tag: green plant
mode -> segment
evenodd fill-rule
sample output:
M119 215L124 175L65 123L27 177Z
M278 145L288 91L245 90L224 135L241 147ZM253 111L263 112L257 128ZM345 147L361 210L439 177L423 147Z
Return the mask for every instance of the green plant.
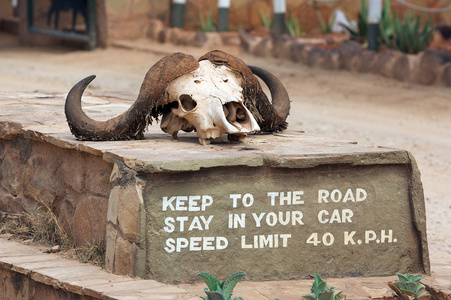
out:
M294 37L296 36L300 36L301 34L298 18L292 16L291 12L289 12L287 18L285 22L286 28L290 36Z
M209 287L204 289L207 296L200 297L205 300L230 300L232 295L233 290L236 285L242 277L246 275L246 273L242 271L232 274L228 279L221 282L214 276L206 272L201 272L196 275L200 276ZM235 297L234 300L244 300L240 297Z
M417 299L427 294L426 287L419 281L425 277L421 275L408 274L404 275L400 273L396 273L399 280L391 281L393 282L388 282L388 286L402 299L407 300L412 299Z
M358 13L357 18L358 18L357 22L357 26L348 26L345 24L341 24L350 34L351 39L363 44L366 40L367 39L367 35L368 21L367 22L368 14L368 7L367 0L361 0L361 11Z
M206 17L204 14L202 10L200 10L199 13L199 25L200 29L204 32L215 32L218 30L217 29L214 22L213 15L212 11L210 9Z
M274 22L273 17L266 18L264 14L259 10L258 13L260 19L264 27L268 29L272 29L274 25Z
M415 54L425 49L431 41L435 26L431 23L431 18L430 16L422 26L423 15L422 14L416 17L411 13L407 13L403 22L396 13L390 14L390 0L385 0L380 23L380 42L387 47L401 51L405 53L410 53Z
M316 0L313 0L313 7L315 11L315 13L317 17L321 27L321 31L323 34L330 33L332 32L333 20L329 20L329 22L326 22L323 17L319 8Z
M342 291L336 290L334 290L334 287L328 288L326 282L322 280L319 274L315 274L314 277L315 279L311 289L311 294L303 296L302 299L307 300L338 300L343 298L343 295L341 295Z

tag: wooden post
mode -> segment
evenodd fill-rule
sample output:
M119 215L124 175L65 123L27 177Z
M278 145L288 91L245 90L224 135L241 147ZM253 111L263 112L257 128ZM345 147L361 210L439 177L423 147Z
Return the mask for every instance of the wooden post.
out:
M285 20L286 4L285 0L273 0L273 4L274 24L274 31L277 36L283 34L285 31Z
M381 20L382 6L382 0L368 0L368 26L367 33L368 45L368 49L377 51L378 49L379 26L380 18Z
M171 23L172 27L183 28L184 26L184 15L186 0L172 0L172 19Z
M218 31L228 31L229 29L229 13L231 2L231 0L218 0Z

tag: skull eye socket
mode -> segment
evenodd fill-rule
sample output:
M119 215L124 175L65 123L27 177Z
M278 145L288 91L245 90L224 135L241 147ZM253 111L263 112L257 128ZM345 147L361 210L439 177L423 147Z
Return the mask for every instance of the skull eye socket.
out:
M181 105L183 110L187 112L194 110L197 106L197 104L195 100L193 100L191 96L186 94L184 94L179 97Z

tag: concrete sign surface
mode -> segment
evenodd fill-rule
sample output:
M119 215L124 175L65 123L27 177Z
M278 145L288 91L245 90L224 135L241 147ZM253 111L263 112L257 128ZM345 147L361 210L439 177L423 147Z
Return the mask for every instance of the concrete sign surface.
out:
M230 167L189 172L160 174L148 177L150 184L144 191L144 205L146 213L147 243L146 264L153 278L165 281L190 279L203 270L224 276L240 270L246 271L249 279L258 280L286 279L304 277L314 273L321 273L330 276L370 276L391 275L396 272L423 271L422 256L422 244L415 227L410 196L410 173L408 165L378 165L356 166L331 165L305 169Z

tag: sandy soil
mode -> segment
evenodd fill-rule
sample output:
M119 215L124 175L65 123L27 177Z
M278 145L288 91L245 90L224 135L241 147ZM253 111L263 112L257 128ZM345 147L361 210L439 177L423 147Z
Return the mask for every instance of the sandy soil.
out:
M280 78L285 85L292 99L292 108L289 120L289 130L297 130L316 135L356 141L360 144L401 148L412 152L418 163L422 176L426 202L428 233L431 261L446 261L446 265L451 267L451 88L431 87L402 83L375 75L352 73L345 71L326 71L314 69L287 61L257 58L244 54L239 55L246 63L266 68ZM0 39L0 91L27 91L40 90L66 92L77 82L88 75L95 74L99 77L89 87L100 91L120 91L136 95L147 70L151 66L166 53L177 51L193 54L196 58L205 53L206 49L187 48L165 45L150 46L152 52L114 47L92 51L75 51L71 49L36 49L19 47L12 37L1 34ZM238 49L229 49L234 54L238 54Z

